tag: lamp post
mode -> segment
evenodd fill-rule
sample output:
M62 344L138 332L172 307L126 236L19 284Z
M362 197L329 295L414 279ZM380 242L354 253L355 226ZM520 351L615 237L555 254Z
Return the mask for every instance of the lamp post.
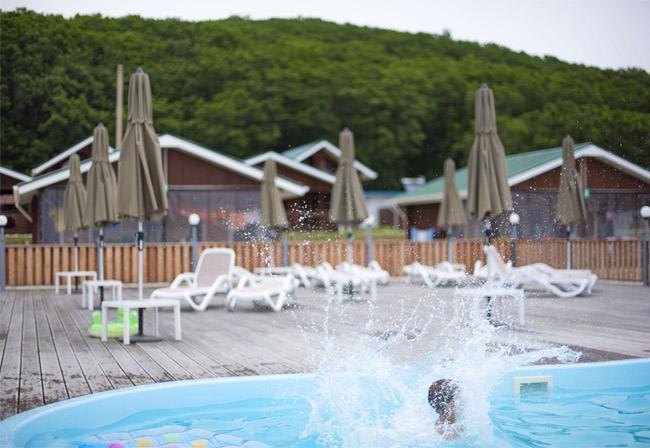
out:
M191 268L193 272L196 268L198 256L198 226L200 223L200 216L195 213L191 213L188 218L188 222L191 227Z
M5 272L5 227L9 221L5 215L0 215L0 290L4 290L6 285Z
M375 217L371 213L366 220L359 226L366 229L366 260L367 266L373 259L373 255L372 251L373 247L372 228L375 222Z
M520 220L519 214L513 211L509 216L509 221L511 225L511 247L512 263L515 267L517 263L516 260L516 241L518 237L518 227Z
M642 249L642 259L643 279L643 283L646 287L650 286L649 269L650 250L649 246L650 230L649 226L650 220L650 206L643 206L640 210L640 214L644 222L643 240Z

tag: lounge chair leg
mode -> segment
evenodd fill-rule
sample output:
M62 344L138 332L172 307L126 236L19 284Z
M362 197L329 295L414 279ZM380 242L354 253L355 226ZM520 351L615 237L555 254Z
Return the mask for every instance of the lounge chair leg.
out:
M175 306L174 307L174 315L175 335L175 339L177 340L181 340L181 317L180 302Z

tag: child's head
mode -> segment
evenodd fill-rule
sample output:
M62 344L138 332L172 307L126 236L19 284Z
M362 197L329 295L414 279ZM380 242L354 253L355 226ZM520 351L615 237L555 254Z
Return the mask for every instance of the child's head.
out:
M448 379L441 379L432 383L429 389L428 396L428 400L430 404L437 413L442 416L443 413L453 411L453 408L449 405L453 406L456 395L458 391L458 386Z

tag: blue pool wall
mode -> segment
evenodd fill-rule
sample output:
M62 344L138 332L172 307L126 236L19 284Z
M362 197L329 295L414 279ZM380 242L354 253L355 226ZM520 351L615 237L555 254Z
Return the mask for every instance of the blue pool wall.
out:
M114 422L117 418L150 409L162 410L187 407L198 407L207 405L240 401L251 398L274 399L288 399L302 397L314 392L317 386L313 374L297 374L180 381L127 388L84 396L40 407L20 414L0 422L0 446L23 446L33 434L53 431L72 426L100 426ZM598 390L622 387L640 387L650 385L650 359L559 365L531 366L518 369L505 377L495 389L495 396L513 396L513 378L531 376L553 376L554 389L575 390Z

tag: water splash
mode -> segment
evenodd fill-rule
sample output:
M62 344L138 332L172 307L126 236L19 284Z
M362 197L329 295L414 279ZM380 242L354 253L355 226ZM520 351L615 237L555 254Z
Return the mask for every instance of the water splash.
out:
M365 322L355 317L359 331L354 338L339 328L338 322L346 317L349 307L328 303L320 332L322 349L314 360L316 370L317 392L308 397L311 407L309 422L303 432L302 437L317 435L321 446L369 447L504 446L504 441L496 436L490 414L491 409L490 398L492 392L507 373L519 367L547 358L554 358L561 362L575 362L580 355L565 347L530 348L517 344L516 336L509 337L488 323L483 314L465 308L456 318L450 318L443 304L435 294L427 294L414 304L397 301L390 315L394 316L389 322L376 317L374 304L368 304ZM462 437L457 441L447 441L455 427L441 436L436 429L437 413L428 405L427 394L431 382L442 378L449 378L459 385L458 405L459 423L462 427ZM306 338L315 333L305 331Z

